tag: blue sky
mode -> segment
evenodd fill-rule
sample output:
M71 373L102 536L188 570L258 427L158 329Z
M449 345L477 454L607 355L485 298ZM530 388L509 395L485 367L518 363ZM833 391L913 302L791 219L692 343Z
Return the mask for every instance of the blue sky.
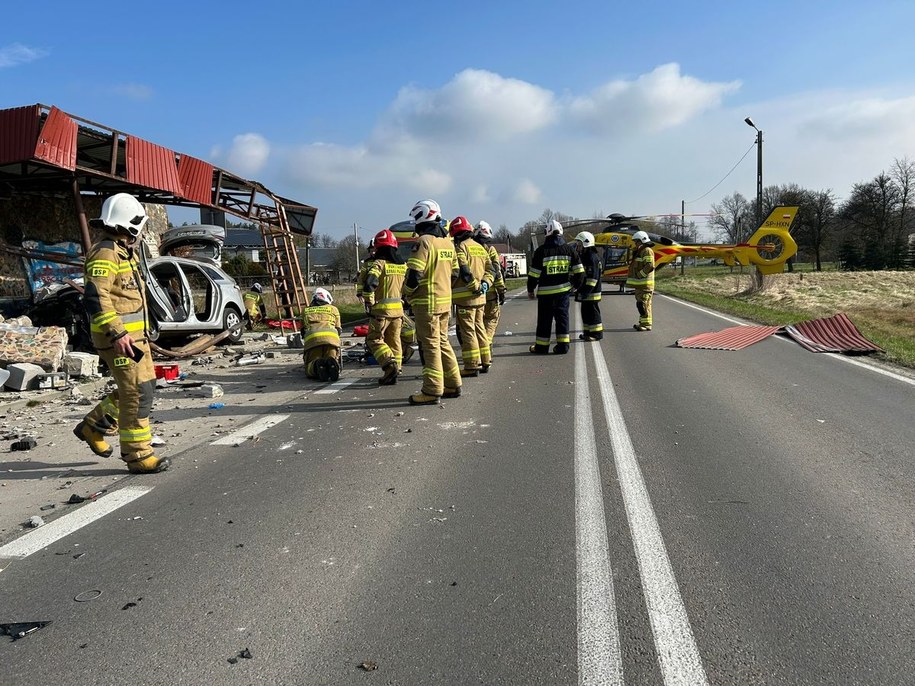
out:
M796 1L790 2L591 2L318 2L165 2L14 3L0 26L0 108L43 103L215 163L284 195L319 207L317 231L341 237L356 223L369 232L405 218L416 199L433 197L446 213L516 228L548 208L581 217L618 212L640 214L678 212L683 199L689 212L707 212L710 204L735 191L755 198L755 153L750 154L721 186L700 200L752 146L756 133L742 122L748 114L764 132L764 183L797 183L847 196L853 183L872 178L898 158L915 157L915 52L909 37L915 24L915 2Z

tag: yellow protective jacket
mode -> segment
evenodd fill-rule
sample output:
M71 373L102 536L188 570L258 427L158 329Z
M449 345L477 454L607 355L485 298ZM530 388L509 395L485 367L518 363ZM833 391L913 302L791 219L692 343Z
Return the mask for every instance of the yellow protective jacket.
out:
M361 295L364 301L371 306L370 315L374 317L387 318L398 318L403 316L402 292L407 268L406 264L399 264L383 259L375 259L363 282Z
M243 297L245 307L249 317L252 321L256 319L265 317L265 307L262 296L254 291L250 291L245 293Z
M93 343L97 349L111 349L114 341L127 334L136 340L145 339L149 328L147 316L145 285L133 247L129 246L125 237L106 232L103 238L94 244L87 253L85 261L85 285L84 302L90 321L90 330Z
M444 314L450 311L452 300L451 286L453 278L459 271L457 252L451 239L426 234L419 237L407 262L408 274L407 282L411 281L409 272L415 272L416 284L413 288L405 284L404 293L414 311L429 314Z
M484 305L487 297L480 291L482 283L486 282L490 288L493 284L494 278L489 255L485 248L472 238L468 238L456 244L459 265L466 265L474 278L468 283L460 278L454 279L452 285L452 301L459 306L473 306Z
M339 348L341 344L340 339L342 328L341 316L337 307L332 305L320 305L305 307L302 312L303 328L303 339L304 351L324 345L332 345Z
M654 290L655 282L654 273L655 263L653 250L649 247L644 245L635 249L629 264L628 274L626 285L630 287L650 290Z
M487 252L493 271L494 280L492 286L486 295L486 301L489 302L497 300L499 294L504 294L506 289L501 264L501 258L494 245L483 245Z

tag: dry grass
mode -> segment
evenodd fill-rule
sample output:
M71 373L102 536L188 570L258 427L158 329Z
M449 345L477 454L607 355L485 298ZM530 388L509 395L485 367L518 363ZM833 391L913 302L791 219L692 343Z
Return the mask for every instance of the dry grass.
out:
M658 290L685 298L701 300L705 304L764 323L779 324L795 323L801 319L825 317L844 312L866 336L886 350L885 360L915 368L915 272L811 272L787 273L766 277L762 290L753 292L753 277L749 272L734 274L696 270L681 277L670 272L658 280Z

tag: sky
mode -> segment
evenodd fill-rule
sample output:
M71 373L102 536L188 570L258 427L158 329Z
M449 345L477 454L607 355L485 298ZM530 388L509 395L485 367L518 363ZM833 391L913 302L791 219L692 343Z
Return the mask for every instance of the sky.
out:
M763 184L797 184L847 197L854 183L870 180L898 159L915 158L914 3L909 1L773 0L756 4L717 0L616 2L611 0L415 2L350 1L312 2L69 2L50 0L44 3L11 3L0 26L0 108L41 103L209 161L287 197L318 207L315 231L339 238L357 229L366 236L405 218L416 200L435 198L448 219L458 215L515 230L547 209L582 218L619 213L649 215L685 212L700 215L735 191L756 199L756 131L743 122L748 115L763 132ZM173 221L198 221L188 210L169 210Z

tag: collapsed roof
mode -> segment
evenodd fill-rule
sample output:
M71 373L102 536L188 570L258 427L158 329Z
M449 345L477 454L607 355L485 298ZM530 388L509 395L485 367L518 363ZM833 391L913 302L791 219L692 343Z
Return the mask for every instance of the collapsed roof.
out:
M209 208L260 223L267 231L290 232L306 236L312 233L317 210L311 206L278 196L258 182L244 179L210 163L85 119L68 114L55 107L37 104L0 110L0 199L16 193L69 197L75 193L107 196L117 192L129 193L146 203Z

